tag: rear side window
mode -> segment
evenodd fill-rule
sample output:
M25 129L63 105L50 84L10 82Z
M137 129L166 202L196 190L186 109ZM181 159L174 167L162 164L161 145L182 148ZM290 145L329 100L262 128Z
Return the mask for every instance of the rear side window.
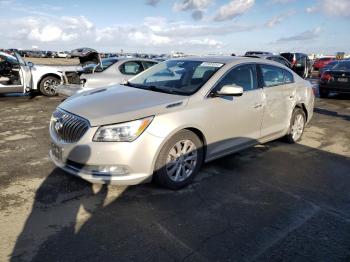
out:
M253 90L258 88L257 82L256 69L256 65L242 65L235 68L234 68L230 71L222 78L218 84L215 89L220 90L223 86L228 85L236 85L242 87L245 92Z
M138 74L143 71L143 70L142 66L140 62L132 61L128 61L130 62L126 62L119 67L120 72L123 74L130 75L134 75Z
M142 64L143 62L144 70L145 70L155 65L156 64L158 64L156 62L148 61L143 61Z
M294 78L292 73L286 70L283 70L284 76L284 83L287 84L292 83L294 82Z
M282 69L281 68L269 65L260 65L261 70L263 79L264 87L269 87L281 85L285 83L285 76L283 71L286 71Z

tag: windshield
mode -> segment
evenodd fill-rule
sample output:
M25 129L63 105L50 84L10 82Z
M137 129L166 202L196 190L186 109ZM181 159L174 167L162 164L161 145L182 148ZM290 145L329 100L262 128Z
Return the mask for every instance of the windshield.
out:
M101 72L105 70L118 61L118 59L114 58L109 58L107 59L102 59L102 68L99 64L96 68L96 64L95 63L91 63L84 66L84 72L92 72L95 67L95 72Z
M171 93L186 95L191 95L201 88L223 65L222 63L216 63L199 61L179 60L169 60L156 65L131 79L128 81L128 85L134 87L147 89L160 92Z
M332 68L333 70L346 71L350 71L350 61L345 61L347 62L340 62Z

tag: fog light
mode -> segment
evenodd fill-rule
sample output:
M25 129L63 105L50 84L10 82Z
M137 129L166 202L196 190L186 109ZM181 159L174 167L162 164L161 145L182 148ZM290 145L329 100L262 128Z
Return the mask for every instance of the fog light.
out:
M94 175L107 176L123 176L129 174L129 170L126 167L122 166L85 166L82 171L90 173Z

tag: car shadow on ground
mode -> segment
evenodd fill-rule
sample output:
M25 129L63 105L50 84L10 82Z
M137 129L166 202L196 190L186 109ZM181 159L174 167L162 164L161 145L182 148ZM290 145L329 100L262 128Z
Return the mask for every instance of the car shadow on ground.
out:
M350 115L340 114L337 112L325 109L319 108L314 108L314 112L316 112L316 113L325 115L334 117L338 117L348 121L350 121Z
M37 190L33 208L13 251L11 261L21 261L29 259L35 261L249 261L345 261L350 259L350 194L350 158L298 144L290 145L276 141L240 152L206 164L191 185L179 191L173 191L159 188L153 184L148 184L128 187L120 196L108 203L104 202L109 191L106 186L94 193L92 185L55 168ZM82 207L89 213L89 217L77 230L78 212ZM53 230L40 242L34 241L38 236L47 230ZM32 258L29 254L28 249L33 251ZM55 216L45 215L48 213L56 214ZM55 212L59 208L63 212Z

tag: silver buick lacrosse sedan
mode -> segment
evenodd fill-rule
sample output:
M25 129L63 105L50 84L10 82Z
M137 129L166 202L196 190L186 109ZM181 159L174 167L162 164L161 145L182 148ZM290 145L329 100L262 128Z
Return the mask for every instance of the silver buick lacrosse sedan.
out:
M52 146L49 154L56 165L69 173L94 183L106 183L122 185L133 185L153 180L168 188L177 189L189 184L198 172L202 164L242 149L283 137L291 144L301 139L305 126L310 120L313 114L314 98L312 86L289 69L280 64L271 61L244 57L191 57L165 61L143 72L122 85L96 89L92 91L83 92L64 101L52 115L50 126Z

